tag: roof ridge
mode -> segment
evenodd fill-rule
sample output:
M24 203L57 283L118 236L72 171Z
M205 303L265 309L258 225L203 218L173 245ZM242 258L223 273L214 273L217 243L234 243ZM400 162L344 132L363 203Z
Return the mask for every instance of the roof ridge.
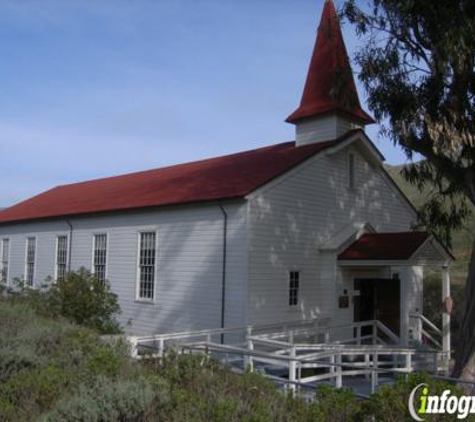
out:
M294 142L286 142L217 157L155 169L80 182L58 186L16 204L0 212L0 224L15 223L23 221L121 211L154 207L200 203L242 198L309 159L349 138L362 130L357 128L336 139L297 147Z
M161 167L152 168L144 170L135 171L90 179L81 181L57 185L55 188L60 188L83 184L104 180L108 180L123 177L138 175L154 172L161 170L171 169L183 166L197 164L201 164L212 161L237 156L243 154L255 152L280 146L295 144L295 141L287 141L279 143L237 152L210 157L197 160L191 161L168 165Z

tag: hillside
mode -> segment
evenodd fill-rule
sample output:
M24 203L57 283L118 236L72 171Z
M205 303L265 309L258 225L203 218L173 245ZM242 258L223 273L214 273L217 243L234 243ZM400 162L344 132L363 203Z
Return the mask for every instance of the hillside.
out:
M452 243L453 248L452 252L457 260L453 265L452 272L452 280L456 283L464 283L466 277L467 267L469 260L474 235L475 223L475 214L472 215L464 228L454 233ZM385 165L386 170L413 204L417 207L423 204L425 200L431 195L431 189L429 188L425 191L421 193L418 189L404 180L400 173L403 167L402 165L396 166Z

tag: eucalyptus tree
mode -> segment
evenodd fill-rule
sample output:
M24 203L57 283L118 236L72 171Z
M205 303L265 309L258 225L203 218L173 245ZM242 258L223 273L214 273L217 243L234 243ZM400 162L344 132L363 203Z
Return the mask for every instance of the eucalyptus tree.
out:
M475 204L475 2L471 0L371 0L367 2L348 0L343 7L342 14L355 26L363 45L357 52L355 58L360 68L359 76L368 94L368 105L378 121L382 123L382 133L395 144L401 146L409 160L415 163L406 167L402 175L421 190L430 187L434 192L419 211L421 222L445 241L450 242L451 233L462 225ZM456 353L455 376L475 380L475 248L473 244L465 290L464 315Z

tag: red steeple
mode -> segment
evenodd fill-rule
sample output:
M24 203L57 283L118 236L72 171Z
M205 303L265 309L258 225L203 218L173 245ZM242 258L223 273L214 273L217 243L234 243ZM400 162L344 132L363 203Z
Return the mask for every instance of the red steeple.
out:
M339 112L347 115L364 124L374 123L374 121L361 107L356 88L350 63L344 42L339 21L334 5L331 0L326 0L325 2L316 42L300 106L286 121L290 123L295 123L302 119L316 116L331 112Z

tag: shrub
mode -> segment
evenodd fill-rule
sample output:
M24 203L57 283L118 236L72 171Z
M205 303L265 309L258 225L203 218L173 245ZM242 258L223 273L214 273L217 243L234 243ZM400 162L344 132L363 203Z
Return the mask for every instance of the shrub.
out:
M112 346L101 341L97 332L71 324L63 320L54 320L36 315L26 303L15 303L3 302L0 307L0 421L26 421L35 420L40 415L54 406L58 399L73 396L79 387L87 389L96 384L98 376L109 377L112 383L121 378L133 381L143 375L143 370L138 363L130 359L127 348L124 343L118 342Z
M429 385L429 389L431 394L437 395L448 389L455 395L459 396L463 393L456 387L443 381L436 380L428 375L421 373L409 376L407 380L403 377L399 378L395 384L391 386L383 386L378 389L376 393L372 395L368 401L362 403L362 408L363 412L367 417L367 421L374 420L386 422L413 421L408 411L408 402L410 394L415 387L421 383L425 383ZM447 414L435 414L430 416L430 421L453 421L456 416ZM465 420L473 420L472 416Z
M114 382L104 377L100 377L92 388L81 387L76 395L60 400L56 405L53 410L43 417L43 421L65 422L82 421L99 421L103 422L128 421L144 421L153 414L154 407L167 400L167 386L163 384L159 386L152 384L147 378L141 378L134 380L121 380Z
M45 363L32 349L14 345L9 345L5 344L0 347L0 385L9 379L11 375L25 369L32 369L40 367Z
M164 420L169 422L189 421L265 422L381 421L385 422L409 420L408 397L413 388L421 382L429 383L431 394L437 394L448 388L457 395L461 392L455 387L423 375L410 376L408 381L401 379L394 386L382 387L367 401L358 401L348 389L336 390L330 387L319 387L316 400L311 402L279 391L272 381L254 373L238 375L215 361L202 356L180 355L168 352L163 360L153 359L131 360L125 343L105 344L95 331L60 320L54 320L38 316L25 304L4 302L0 308L0 421L17 422L36 420L51 421L151 421ZM443 421L445 416L441 415L428 420Z
M43 409L48 408L54 402L67 383L67 375L53 364L47 367L30 371L23 371L12 377L0 386L0 407L4 409L10 409L11 414L6 413L2 416L6 419L29 419L27 416L37 414Z
M13 303L25 303L32 307L37 314L54 318L62 317L71 322L96 330L102 334L117 334L121 332L120 327L114 317L120 312L117 295L112 292L108 282L103 283L83 267L76 272L72 272L66 277L53 282L46 280L44 284L34 289L25 285L24 280L15 279L16 288L8 290L8 300Z
M314 412L319 416L318 420L325 421L344 422L358 420L358 416L361 410L360 408L360 404L351 390L345 389L335 389L329 386L322 386L318 388L318 405Z

